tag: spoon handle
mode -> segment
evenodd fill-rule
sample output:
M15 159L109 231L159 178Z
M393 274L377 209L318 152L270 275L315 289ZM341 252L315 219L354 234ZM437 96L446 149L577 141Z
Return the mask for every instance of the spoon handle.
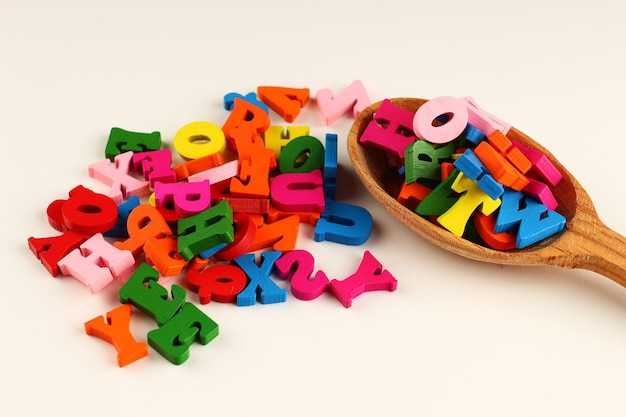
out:
M605 276L611 279L622 286L626 287L626 238L608 227L598 219L596 218L588 224L590 227L579 230L574 234L574 238L570 239L571 252L577 254L577 260L572 263L572 267L585 269L593 271Z

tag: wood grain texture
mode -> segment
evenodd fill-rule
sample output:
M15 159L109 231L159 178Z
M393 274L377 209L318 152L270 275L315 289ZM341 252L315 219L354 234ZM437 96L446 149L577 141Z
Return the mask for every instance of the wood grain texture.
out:
M508 251L499 251L485 247L459 237L421 217L398 202L395 198L399 192L402 179L388 163L383 151L377 148L361 146L358 139L382 102L377 102L364 109L354 122L348 135L348 152L356 173L372 196L391 214L416 233L432 243L459 255L472 259L489 263L532 266L549 265L566 268L580 268L594 271L610 278L621 285L626 287L626 239L606 226L598 217L590 197L575 178L549 151L522 132L512 127L508 136L526 146L538 149L546 155L564 177L552 191L559 204L557 211L566 217L566 228L561 232L527 248ZM427 100L416 98L396 98L390 100L396 105L412 111L416 111Z

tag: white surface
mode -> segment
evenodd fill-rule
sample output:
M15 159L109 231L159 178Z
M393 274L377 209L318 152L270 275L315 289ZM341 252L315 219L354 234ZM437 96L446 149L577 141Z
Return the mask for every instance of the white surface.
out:
M472 95L483 107L539 140L569 168L590 193L604 222L626 235L623 165L626 59L622 51L626 35L626 5L614 0L589 2L529 1L507 6L502 2L340 1L291 2L111 1L0 1L0 134L3 144L3 301L0 305L0 416L25 416L62 412L64 416L164 415L275 416L359 415L482 416L623 416L626 411L626 290L595 273L552 268L502 267L460 259L419 239L381 210L356 179L347 156L344 140L352 120L347 116L325 128L312 100L294 124L310 124L312 135L339 134L340 181L338 199L367 207L376 217L371 241L357 248L313 241L311 229L302 231L299 246L316 254L316 268L339 280L354 272L366 248L400 281L396 292L365 293L347 310L329 294L308 303L289 296L287 303L242 308L215 303L200 305L192 291L187 296L220 325L220 336L207 346L193 344L189 361L176 367L151 349L148 357L123 368L116 367L114 347L83 332L83 323L118 306L115 287L94 295L73 278L51 278L27 247L27 238L56 235L44 216L47 205L80 183L99 191L104 189L87 175L87 165L102 158L109 129L114 126L139 131L159 130L166 144L185 123L204 119L221 125L227 115L220 105L223 95L234 90L245 94L263 84L339 91L357 78L362 80L373 100L401 96ZM140 341L155 324L137 312L132 317L132 331Z

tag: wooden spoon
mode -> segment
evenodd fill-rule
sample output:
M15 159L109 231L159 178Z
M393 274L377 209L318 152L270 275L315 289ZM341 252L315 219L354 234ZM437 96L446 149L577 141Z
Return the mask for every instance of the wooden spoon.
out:
M382 102L371 105L362 111L353 124L348 136L348 152L355 170L366 188L385 209L413 231L432 243L459 255L475 260L498 264L523 265L533 266L542 265L551 265L566 268L581 268L597 272L626 287L626 239L603 224L598 217L590 197L575 178L555 158L548 150L517 129L512 128L507 136L528 147L534 148L544 153L564 177L552 191L559 204L557 211L567 219L566 226L562 232L527 248L505 251L488 248L459 237L413 212L396 200L403 178L397 174L397 170L389 165L384 151L375 147L361 145L358 140ZM396 105L414 112L428 100L415 98L397 98L390 100Z

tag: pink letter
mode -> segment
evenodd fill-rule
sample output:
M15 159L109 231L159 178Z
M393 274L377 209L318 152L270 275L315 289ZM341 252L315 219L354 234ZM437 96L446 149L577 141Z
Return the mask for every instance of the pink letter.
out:
M126 199L131 196L144 196L150 193L148 181L142 181L130 175L129 176L130 167L133 156L133 152L129 151L118 155L114 159L114 164L115 168L111 167L111 162L107 159L95 163L88 166L89 176L111 187L111 191L107 194L119 205Z
M172 202L176 213L181 217L188 217L198 213L210 207L211 202L210 195L210 185L208 180L200 182L185 182L169 183L155 182L155 204L156 208L165 207Z
M316 298L326 291L329 285L329 280L322 270L318 271L311 280L310 277L314 268L314 258L307 250L293 250L286 253L275 262L274 266L280 278L284 280L291 277L291 292L297 298L303 300L311 300Z
M464 97L468 113L468 120L469 124L476 128L487 136L491 135L494 131L499 130L505 135L510 129L511 125L508 123L498 118L479 107L476 102L472 97Z
M176 182L176 173L171 167L172 159L171 152L168 148L163 150L149 151L137 153L133 154L133 165L135 169L143 174L145 180L149 180L149 184L150 188L153 188L156 181L164 183L171 183Z
M382 266L373 256L369 251L365 251L363 258L356 272L347 278L341 281L334 279L330 282L330 290L346 308L350 307L353 299L362 294L363 292L381 290L395 291L397 287L397 281L387 270L383 270Z
M468 121L468 112L463 100L447 96L441 96L430 100L423 104L416 112L413 121L413 128L416 135L419 138L435 144L442 144L447 143L457 138L466 128ZM447 120L441 122L436 126L432 123L441 116L445 116Z
M272 202L277 209L284 211L297 211L324 212L325 205L322 172L317 168L309 173L290 173L280 174L275 177L271 183L270 187L270 191Z
M58 262L58 266L62 274L73 276L87 286L93 294L98 292L112 281L114 277L118 279L123 280L134 264L135 262L131 252L127 250L121 250L105 241L102 234L97 233L81 245L79 249L75 249Z
M416 138L412 129L413 123L414 113L405 109L394 105L390 100L386 99L382 103L374 115L373 119L368 125L359 139L360 143L366 146L376 146L385 150L393 154L398 159L403 160L405 148L416 140Z
M324 119L325 124L329 125L338 119L341 115L349 110L352 105L353 117L356 118L362 110L372 103L361 81L357 79L334 98L332 90L328 89L322 89L317 92L316 97L316 101Z

